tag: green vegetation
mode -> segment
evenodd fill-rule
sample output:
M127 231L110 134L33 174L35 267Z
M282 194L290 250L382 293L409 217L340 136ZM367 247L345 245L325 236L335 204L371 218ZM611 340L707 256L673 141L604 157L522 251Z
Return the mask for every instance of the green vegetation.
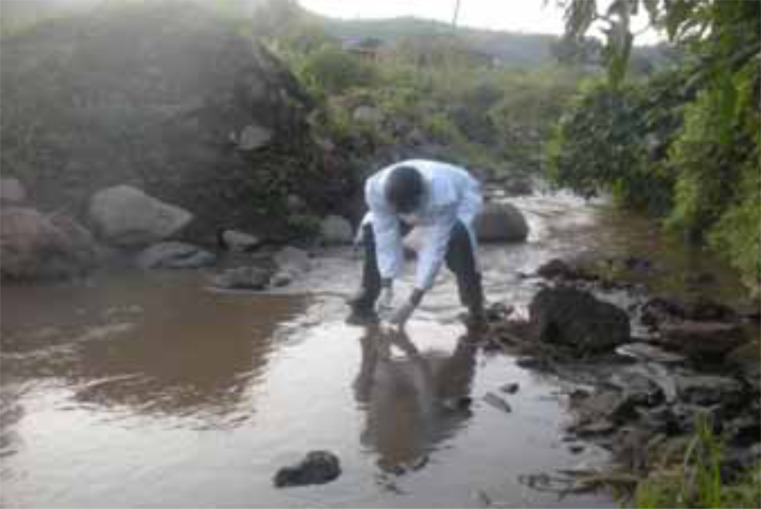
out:
M759 203L761 142L759 138L761 71L758 61L761 42L761 4L757 2L668 2L629 0L616 0L605 13L597 13L594 0L576 0L569 4L567 15L569 34L580 37L596 18L608 23L605 51L610 80L586 88L576 100L559 127L549 149L552 176L557 181L589 196L602 189L611 189L621 205L642 208L663 219L666 227L696 242L713 247L739 269L751 290L757 293L761 279L761 207ZM679 69L647 80L625 82L626 64L631 49L630 18L637 8L646 8L654 25L662 28L684 49L687 58Z
M676 461L672 458L665 458L665 462L657 467L637 486L633 501L635 507L645 509L685 507L696 508L750 508L761 507L761 464L756 465L740 478L728 483L722 479L721 468L723 453L723 441L713 433L707 419L700 419L697 424L697 430L682 456Z

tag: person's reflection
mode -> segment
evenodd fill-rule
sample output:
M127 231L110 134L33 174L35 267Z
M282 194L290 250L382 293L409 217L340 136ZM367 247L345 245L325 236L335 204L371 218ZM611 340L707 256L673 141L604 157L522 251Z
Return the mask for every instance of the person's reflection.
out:
M378 453L378 466L385 471L399 473L425 465L429 453L463 427L470 415L468 408L470 390L475 367L476 346L461 340L450 355L432 352L420 353L405 333L384 331L376 326L368 329L360 339L362 355L360 369L354 385L356 398L366 411L366 425L360 437L362 444ZM400 348L406 355L401 358L393 358L389 355L392 344Z

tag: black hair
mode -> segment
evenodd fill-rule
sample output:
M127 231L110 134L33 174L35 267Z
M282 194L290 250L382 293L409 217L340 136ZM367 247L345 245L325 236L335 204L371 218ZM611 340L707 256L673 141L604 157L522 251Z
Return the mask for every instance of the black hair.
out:
M387 179L385 190L386 199L396 212L407 213L412 211L418 207L423 191L423 178L420 172L415 168L411 166L398 166L392 170Z

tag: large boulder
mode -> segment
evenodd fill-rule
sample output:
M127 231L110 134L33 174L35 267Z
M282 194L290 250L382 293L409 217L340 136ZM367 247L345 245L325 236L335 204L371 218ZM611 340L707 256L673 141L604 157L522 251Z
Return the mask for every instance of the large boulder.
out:
M163 240L178 232L192 220L193 214L179 207L165 203L132 186L121 185L99 191L94 194L90 202L89 217L100 236L113 245L124 247L139 247Z
M0 215L0 269L3 279L17 280L71 277L79 275L94 267L97 262L98 250L90 232L72 219L61 216L48 216L32 208L14 207L5 207Z
M522 212L511 204L507 203L491 203L485 205L484 209L480 215L476 218L474 225L477 237L482 242L520 242L526 240L529 232L528 224Z
M314 103L289 70L263 45L241 34L237 23L219 15L204 2L103 2L89 13L57 19L17 34L4 34L2 44L3 73L0 77L2 166L23 175L40 208L78 210L86 208L88 199L96 190L127 182L162 200L193 211L197 217L182 236L195 241L212 242L220 228L252 229L265 235L283 231L288 215L273 212L285 209L285 190L301 195L318 213L350 193L356 181L339 155L328 157L315 143L306 119Z
M26 200L26 192L23 186L19 180L15 178L2 178L0 181L0 205L6 206L13 205L18 205L22 203Z
M216 256L212 253L202 249L194 245L182 242L170 241L156 244L149 247L139 253L136 258L136 263L140 268L147 269L167 268L170 269L186 269L203 267L213 264L216 260Z
M609 303L600 301L591 294L572 287L558 287L556 288L544 288L534 297L529 307L531 325L540 340L549 344L560 345L581 355L608 351L630 340L630 325L628 315L621 309Z

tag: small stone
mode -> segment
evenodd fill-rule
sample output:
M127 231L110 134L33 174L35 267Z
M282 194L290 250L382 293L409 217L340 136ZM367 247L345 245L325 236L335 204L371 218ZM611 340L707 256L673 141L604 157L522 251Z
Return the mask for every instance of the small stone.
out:
M568 450L573 454L578 454L584 451L585 449L586 448L582 445L578 444L573 444L569 446Z
M296 465L282 468L277 472L273 480L275 486L279 488L284 487L301 486L315 484L324 484L337 478L341 472L340 463L337 456L327 451L313 451L308 453L302 461Z
M264 269L257 267L238 267L240 268L229 269L219 274L213 278L213 284L218 287L229 289L238 289L261 290L265 289L269 284L271 276L269 272Z
M519 384L514 382L512 383L508 383L504 385L500 388L501 391L510 394L514 394L518 392L519 388Z
M272 138L272 130L253 124L247 126L241 131L238 142L238 149L245 151L251 151L262 147L268 144Z
M511 413L512 409L510 405L503 398L492 392L488 392L484 397L483 400L490 405L494 407L507 413Z
M616 348L615 352L620 355L633 358L644 361L655 362L663 364L672 364L684 362L686 358L678 354L666 351L658 347L645 343L627 343Z
M261 244L261 239L253 235L235 230L229 229L222 231L220 236L223 246L229 250L235 252L246 252L254 249Z
M471 406L472 402L472 398L468 396L459 396L461 397L447 398L442 400L440 404L442 408L448 411L453 412L467 410Z

